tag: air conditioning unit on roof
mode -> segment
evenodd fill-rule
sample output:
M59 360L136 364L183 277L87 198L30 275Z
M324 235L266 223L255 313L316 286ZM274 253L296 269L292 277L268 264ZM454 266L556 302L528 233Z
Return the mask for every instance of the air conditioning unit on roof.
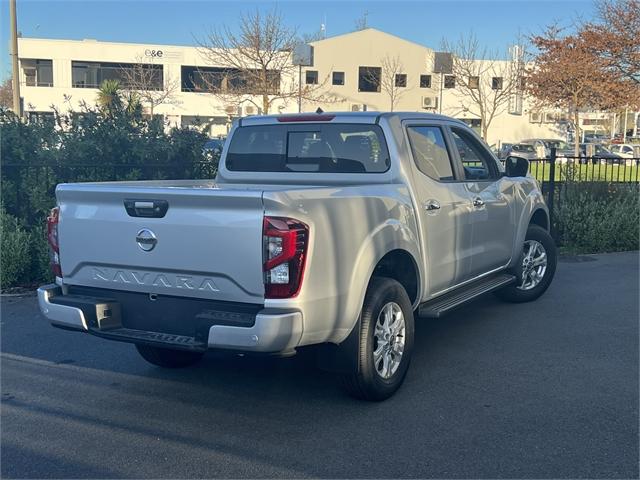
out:
M354 112L366 111L367 110L367 106L363 104L352 104L351 107L351 111Z
M424 96L423 95L421 104L423 109L436 109L438 105L438 97L434 96Z

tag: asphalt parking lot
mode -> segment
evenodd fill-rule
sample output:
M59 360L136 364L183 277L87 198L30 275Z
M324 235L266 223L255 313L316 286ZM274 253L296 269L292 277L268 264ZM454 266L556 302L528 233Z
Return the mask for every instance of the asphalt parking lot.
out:
M552 288L536 303L508 306L488 296L441 320L419 320L416 329L416 352L406 382L396 396L384 403L362 403L345 396L329 374L316 370L308 358L272 359L208 356L195 368L169 372L144 363L131 345L111 342L86 335L51 328L38 313L35 297L2 298L2 374L1 474L3 478L214 477L262 477L615 478L638 478L638 318L639 269L637 252L562 259Z

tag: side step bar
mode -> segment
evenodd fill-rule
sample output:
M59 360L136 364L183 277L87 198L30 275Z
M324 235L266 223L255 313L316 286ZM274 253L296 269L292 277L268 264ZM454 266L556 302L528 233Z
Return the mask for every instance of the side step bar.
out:
M420 305L418 311L419 317L438 318L452 310L484 294L500 288L514 282L517 278L513 275L502 273L466 285Z

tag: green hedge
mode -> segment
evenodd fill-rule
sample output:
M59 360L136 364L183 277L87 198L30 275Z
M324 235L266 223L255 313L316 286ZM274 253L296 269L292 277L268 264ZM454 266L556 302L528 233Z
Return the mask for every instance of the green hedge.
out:
M37 122L24 122L7 110L0 109L0 150L2 229L1 287L32 285L50 280L45 230L46 215L55 204L55 185L65 182L162 179L167 178L213 178L217 170L217 155L202 149L208 137L197 130L176 128L168 129L159 119L145 119L138 109L130 110L117 103L107 111L84 106L81 113L55 113L54 119Z
M636 250L640 249L640 187L636 184L621 184L602 182L568 182L562 191L555 211L556 237L563 251L574 253L597 253Z

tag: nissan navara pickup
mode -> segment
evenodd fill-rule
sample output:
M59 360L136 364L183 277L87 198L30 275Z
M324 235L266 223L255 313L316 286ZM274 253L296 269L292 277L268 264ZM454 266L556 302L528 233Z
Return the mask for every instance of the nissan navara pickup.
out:
M350 395L369 400L384 400L398 390L408 370L414 347L414 319L421 317L438 317L488 291L509 302L528 302L544 294L556 269L556 248L549 232L549 214L538 184L529 174L525 158L508 157L503 167L485 144L465 123L443 116L417 113L321 113L247 117L236 121L223 148L216 179L60 184L56 190L57 204L47 220L55 283L38 289L40 309L53 325L113 340L133 343L144 359L162 367L186 367L198 361L207 350L291 356L298 349L313 346L320 367L336 372Z

